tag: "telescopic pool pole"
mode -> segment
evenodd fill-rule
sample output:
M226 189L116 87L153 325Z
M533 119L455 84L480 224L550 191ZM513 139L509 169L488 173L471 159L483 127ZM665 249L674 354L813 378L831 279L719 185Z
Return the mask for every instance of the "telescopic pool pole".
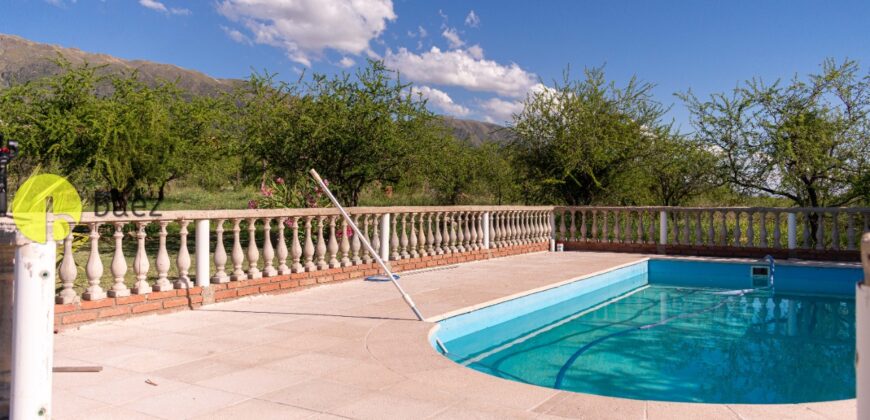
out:
M339 203L315 169L311 169L309 173L318 183L332 203L340 212L365 247L385 272L389 279L400 293L403 299L414 313L418 320L423 321L424 318L409 295L402 288L391 271L377 252L373 248L368 240L360 231L349 215Z

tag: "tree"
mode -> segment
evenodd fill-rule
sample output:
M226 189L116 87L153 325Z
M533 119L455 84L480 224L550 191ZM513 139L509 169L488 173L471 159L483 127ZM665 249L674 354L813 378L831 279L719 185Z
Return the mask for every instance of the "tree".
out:
M719 159L719 167L725 181L744 193L769 195L787 198L797 206L810 207L834 207L852 204L866 197L866 182L870 168L870 126L867 116L870 108L870 74L862 76L856 62L847 60L839 64L830 59L822 63L822 72L802 80L796 77L786 87L779 81L769 85L754 79L735 89L731 95L721 93L712 95L708 101L701 101L690 92L679 96L685 101L691 113L696 136L714 150Z
M379 61L370 61L368 66L357 71L354 80L347 73L331 77L315 73L311 81L301 86L281 85L269 88L270 80L265 80L260 90L243 105L244 113L242 119L245 147L250 143L256 150L264 168L290 182L301 182L310 168L316 168L323 177L332 181L337 197L350 205L357 205L363 188L374 183L397 184L408 171L420 169L427 159L421 151L430 150L428 143L439 140L438 131L433 130L434 115L426 109L424 100L410 92L409 86ZM260 103L266 103L267 111L257 109Z
M717 159L716 155L705 148L704 144L676 135L657 139L653 147L653 152L648 160L644 164L644 172L643 176L649 183L649 191L654 204L666 206L678 206L687 204L689 200L714 188L720 184L719 176L715 171Z
M660 122L666 109L652 99L651 92L653 85L632 79L623 89L607 82L602 68L586 69L584 80L571 80L567 71L562 83L533 93L526 99L523 111L514 116L512 130L516 137L513 147L518 163L523 165L527 191L538 201L578 205L610 201L621 175L637 166L640 161L649 156L652 138L666 135L669 128Z

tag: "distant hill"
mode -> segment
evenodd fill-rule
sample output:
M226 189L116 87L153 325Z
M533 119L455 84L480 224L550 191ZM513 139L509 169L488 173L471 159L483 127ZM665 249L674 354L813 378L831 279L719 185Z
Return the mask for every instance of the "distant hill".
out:
M3 88L57 74L61 70L56 61L60 54L74 65L80 65L86 62L94 66L105 66L103 71L110 74L138 72L141 80L152 83L161 80L177 81L179 87L196 95L211 95L229 91L243 80L236 79L218 79L197 71L182 68L174 65L157 63L143 60L127 60L104 54L91 53L76 49L35 42L13 35L0 34L0 88ZM444 124L451 128L457 137L478 145L487 140L503 143L510 139L509 132L499 125L478 121L444 117Z

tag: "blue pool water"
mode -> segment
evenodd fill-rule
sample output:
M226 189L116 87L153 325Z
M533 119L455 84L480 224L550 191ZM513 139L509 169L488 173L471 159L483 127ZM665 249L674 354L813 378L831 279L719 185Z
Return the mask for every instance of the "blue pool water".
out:
M443 321L436 335L446 345L450 358L469 367L501 378L572 391L639 399L717 403L790 403L853 398L855 391L854 352L854 284L861 276L860 269L808 267L777 265L773 289L746 290L751 284L748 264L652 260Z

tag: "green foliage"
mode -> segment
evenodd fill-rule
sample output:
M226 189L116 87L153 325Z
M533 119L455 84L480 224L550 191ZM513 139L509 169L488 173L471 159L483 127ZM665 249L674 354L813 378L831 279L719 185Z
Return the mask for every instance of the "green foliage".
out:
M810 75L808 80L794 79L786 87L779 81L769 85L759 80L751 80L728 95L722 93L713 95L706 101L701 101L691 93L680 95L691 111L697 137L718 153L722 178L739 191L749 195L763 194L787 198L795 205L813 207L850 205L867 199L867 181L870 170L870 124L867 117L870 110L870 74L861 76L857 63L848 60L840 64L828 59L823 63L821 74Z
M514 117L513 131L517 137L513 145L516 155L515 162L524 168L525 190L536 202L576 204L612 203L619 194L619 181L652 153L652 139L667 135L669 128L660 122L666 109L652 99L651 92L653 85L632 79L625 87L620 88L606 81L603 68L585 69L583 80L571 80L567 70L562 83L558 83L551 89L544 89L530 95L522 112Z

